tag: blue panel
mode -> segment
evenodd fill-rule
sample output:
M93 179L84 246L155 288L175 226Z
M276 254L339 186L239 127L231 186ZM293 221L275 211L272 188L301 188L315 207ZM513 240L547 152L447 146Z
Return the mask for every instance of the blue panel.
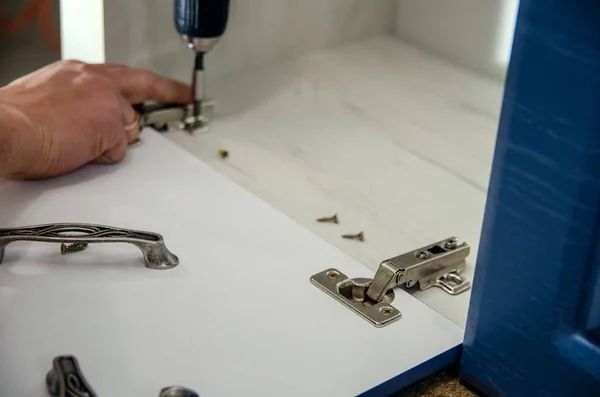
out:
M584 309L585 323L584 327L587 335L595 341L595 343L600 344L600 236L596 243L596 255L594 259L594 263L592 275L588 289L588 298Z
M599 284L598 234L600 227L600 1L522 0L508 76L469 312L461 366L463 378L489 394L508 396L600 396L600 352L595 340L599 318L599 292L592 289Z

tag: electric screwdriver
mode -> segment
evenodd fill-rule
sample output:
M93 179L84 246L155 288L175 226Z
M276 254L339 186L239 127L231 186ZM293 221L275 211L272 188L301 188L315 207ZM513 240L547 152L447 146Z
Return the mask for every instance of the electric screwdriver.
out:
M225 31L228 19L229 5L229 0L174 0L174 18L176 29L186 43L188 47L195 52L195 58L192 70L192 94L194 102L194 117L196 121L200 122L202 103L206 99L206 75L204 61L204 55L213 48ZM199 76L202 72L202 89L199 88Z

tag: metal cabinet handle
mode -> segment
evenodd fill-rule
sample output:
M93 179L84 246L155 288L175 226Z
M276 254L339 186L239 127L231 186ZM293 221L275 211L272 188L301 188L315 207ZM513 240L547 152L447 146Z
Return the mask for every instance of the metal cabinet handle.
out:
M71 396L80 397L95 397L97 396L92 389L81 372L77 359L73 356L58 356L53 361L53 366L46 376L46 383L48 392L53 396L58 397L67 397Z
M92 389L81 371L77 358L71 355L57 356L53 361L53 365L46 377L46 384L48 392L54 397L96 397L97 395ZM164 387L160 392L159 397L200 397L197 393L190 389L178 386Z
M138 247L143 253L146 268L161 270L174 268L179 262L179 258L166 248L162 235L156 233L126 229L102 225L79 223L58 223L51 224L13 228L0 229L0 265L3 259L5 247L10 243L16 241L34 241L56 243L87 244L92 243L116 243L121 242L130 243Z
M197 393L190 389L184 387L175 386L171 387L168 387L161 390L159 397L200 397Z

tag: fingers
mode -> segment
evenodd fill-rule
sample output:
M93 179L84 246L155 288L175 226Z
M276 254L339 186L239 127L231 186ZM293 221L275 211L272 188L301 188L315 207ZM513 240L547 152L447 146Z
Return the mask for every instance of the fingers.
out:
M132 69L122 65L108 64L98 64L96 65L90 65L100 74L109 79L115 84L121 95L131 103L138 103L146 101L170 102L181 103L190 103L192 99L191 87L183 83L160 76L148 70L140 69Z
M128 143L125 134L122 134L121 137L114 146L104 152L101 156L93 161L100 164L111 164L119 162L123 160L125 156L127 151Z
M111 164L119 162L123 160L126 154L129 144L138 140L140 131L139 126L139 120L136 112L128 101L120 95L118 95L123 122L114 128L122 128L122 131L117 131L117 139L113 146L104 151L104 153L95 160L96 163L105 164Z
M139 127L139 120L138 116L136 112L131 105L130 102L121 96L120 97L121 107L122 111L123 123L123 129L126 137L127 143L131 143L136 141L139 137L140 128Z

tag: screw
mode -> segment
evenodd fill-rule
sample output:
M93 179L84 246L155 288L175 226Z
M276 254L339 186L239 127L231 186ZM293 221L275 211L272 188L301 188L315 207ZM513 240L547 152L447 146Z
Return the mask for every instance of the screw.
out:
M186 131L191 134L195 132L195 130L200 129L205 127L207 123L204 119L200 117L198 118L191 116L182 121L179 125L179 128Z
M339 222L337 214L332 215L334 216L326 217L322 217L315 220L318 222L330 222L338 224Z
M330 279L335 279L339 277L339 272L335 271L330 271L325 275Z
M458 245L458 238L454 237L453 237L445 241L444 247L448 249L455 249Z
M348 234L342 235L343 238L348 239L353 239L357 240L364 241L364 233L362 230L360 233L356 234Z
M226 159L229 155L228 151L224 149L220 149L218 152L221 158Z
M380 313L387 316L392 315L394 313L394 309L391 307L383 307L380 309Z
M69 253L78 252L82 251L86 249L88 245L87 243L76 243L68 245L66 245L63 243L61 243L61 254L65 254Z
M418 251L420 252L416 252L415 255L418 259L422 259L423 260L428 258L428 254L427 253L423 251Z

